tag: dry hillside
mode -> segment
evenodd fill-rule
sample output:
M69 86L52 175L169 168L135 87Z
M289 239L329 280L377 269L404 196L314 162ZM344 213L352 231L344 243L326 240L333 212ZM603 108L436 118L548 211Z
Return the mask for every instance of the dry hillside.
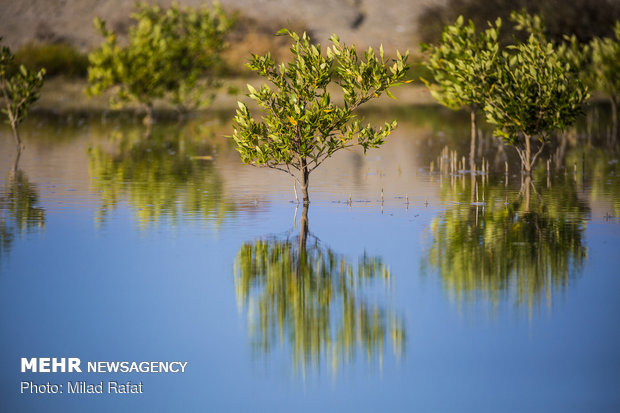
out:
M255 0L220 0L225 9L240 11L242 23L249 26L241 29L250 32L258 30L265 31L284 25L307 29L323 44L333 32L337 32L344 41L362 46L383 44L388 49L410 49L416 47L415 30L416 17L426 6L439 0ZM134 2L125 0L0 0L0 35L11 48L15 49L24 43L35 40L46 41L64 40L85 51L94 47L100 40L92 25L93 17L98 16L108 21L112 27L121 31L126 29ZM197 7L205 2L199 0L181 0L177 3ZM171 4L170 0L152 1L148 3Z

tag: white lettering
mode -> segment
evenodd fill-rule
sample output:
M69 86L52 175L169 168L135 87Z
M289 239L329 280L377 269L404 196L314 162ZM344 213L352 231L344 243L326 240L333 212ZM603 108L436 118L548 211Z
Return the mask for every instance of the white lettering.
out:
M185 373L188 362L174 361L96 361L92 362L90 360L87 364L87 371L98 373ZM70 372L73 367L79 372L79 358L74 367L71 360L73 359L68 359L68 366L67 368ZM22 362L27 363L27 360Z
M50 358L39 358L39 372L47 373L51 372L50 367L51 362Z
M33 372L37 372L37 359L32 357L29 361L27 358L21 358L21 373L25 373L27 369ZM24 382L22 382L22 386Z
M61 386L57 384L53 384L49 382L42 384L38 384L31 382L21 381L21 393L38 394L42 394L49 393L56 394L60 392Z
M80 367L81 360L78 358L68 358L68 372L79 372L81 373L82 371Z
M80 365L81 362L79 358L48 358L50 357L42 358L21 358L21 372L24 373L28 371L33 372L47 373L66 372L82 372Z
M66 371L66 367L65 358L55 359L57 358L52 358L52 370L53 372L57 372L59 367L60 368L60 372L64 372Z
M179 362L179 363L181 366L181 372L184 373L185 371L186 365L189 363L186 361L184 362Z

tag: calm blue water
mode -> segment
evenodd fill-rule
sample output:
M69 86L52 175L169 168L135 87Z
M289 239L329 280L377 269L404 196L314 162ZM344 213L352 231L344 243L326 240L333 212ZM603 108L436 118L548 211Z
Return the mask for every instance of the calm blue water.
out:
M434 131L406 121L392 141L364 158L358 153L339 153L311 178L307 266L297 275L301 207L296 214L291 180L278 174L241 165L219 132L227 127L225 122L213 128L213 137L188 128L175 135L166 130L145 144L131 124L100 126L98 120L66 123L36 118L24 127L26 146L19 163L19 174L10 174L15 154L7 128L1 130L2 206L2 248L0 258L0 410L9 412L86 411L607 411L620 411L620 234L617 160L611 155L573 175L572 151L565 156L568 172L558 168L547 183L544 168L536 175L531 204L526 206L518 177L511 172L506 186L503 161L485 183L479 178L478 202L471 202L472 187L469 176L453 178L428 169L442 148ZM87 361L188 361L186 373L20 373L21 357L80 357L84 368ZM130 395L21 394L21 381L64 384L82 380L92 383L113 381L143 383L143 393ZM243 246L264 246L271 258L242 260ZM325 257L332 257L335 264L325 271ZM245 275L248 289L241 291L239 282Z

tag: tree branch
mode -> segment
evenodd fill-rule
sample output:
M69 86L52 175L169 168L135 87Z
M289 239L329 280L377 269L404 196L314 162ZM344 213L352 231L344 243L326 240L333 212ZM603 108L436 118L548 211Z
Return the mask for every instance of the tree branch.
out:
M536 153L532 158L531 163L531 165L534 165L537 158L542 152L543 149L545 145L545 141L543 139L542 141L539 149Z
M282 171L290 175L291 175L299 184L300 182L295 174L291 172L288 168L286 169L283 168L277 165L274 165L264 164L264 166L268 167L268 168L277 170ZM262 165L255 165L253 166L258 166L260 167Z

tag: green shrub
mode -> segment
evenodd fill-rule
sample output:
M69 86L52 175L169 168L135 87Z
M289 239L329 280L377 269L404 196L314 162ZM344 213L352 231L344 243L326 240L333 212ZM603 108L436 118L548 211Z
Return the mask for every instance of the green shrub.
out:
M86 77L88 64L88 60L87 55L80 52L72 46L66 43L27 43L20 48L15 54L15 61L17 65L23 65L30 70L35 71L45 68L47 76L54 76L63 75L69 77Z
M35 72L29 70L21 64L15 71L11 70L15 63L14 55L8 47L2 45L2 39L0 36L0 94L3 99L1 111L7 116L8 123L11 125L19 153L21 151L22 145L18 129L18 126L28 113L29 107L39 99L39 93L44 81L45 69L41 69Z
M332 46L326 48L324 55L320 45L313 44L306 32L301 35L283 28L277 34L287 35L294 41L290 49L293 57L288 63L277 64L268 52L265 56L253 55L248 67L269 81L273 86L265 84L258 90L248 84L249 98L257 101L263 112L262 120L256 121L252 116L246 104L240 102L234 120L232 140L244 163L276 169L290 174L301 186L304 206L309 203L308 186L310 173L338 150L359 145L365 150L381 146L386 138L397 125L395 121L378 128L362 124L362 120L356 113L357 108L373 98L378 98L384 91L388 96L393 97L389 89L402 83L408 68L408 52L393 59L386 58L381 45L378 56L372 48L359 56L354 46L345 46L335 34L331 37ZM343 101L340 105L330 97L329 86L339 87L343 93Z
M477 27L485 27L487 21L493 22L498 18L507 21L512 11L524 9L531 14L537 14L544 18L546 25L546 35L554 42L561 42L564 35L575 35L580 42L588 42L595 37L609 37L613 35L613 27L615 20L620 19L620 3L616 0L572 0L568 2L564 0L449 0L436 3L422 11L417 20L417 32L420 41L427 43L435 43L440 41L444 26L452 24L461 14L465 21L472 20ZM502 31L501 44L512 42L513 36L522 34L508 28ZM522 37L522 41L528 40Z
M221 61L221 53L227 45L225 37L235 23L234 16L227 14L217 2L210 8L205 6L196 9L175 4L166 9L143 2L136 4L136 12L131 15L133 22L129 29L127 42L119 42L117 33L107 27L106 22L97 17L93 23L104 39L100 47L89 54L88 82L88 95L98 95L107 90L114 91L110 104L117 107L132 101L136 102L143 106L147 113L145 120L150 125L153 121L153 106L155 100L165 98L182 111L208 106L216 95L212 91L221 86L214 70Z

